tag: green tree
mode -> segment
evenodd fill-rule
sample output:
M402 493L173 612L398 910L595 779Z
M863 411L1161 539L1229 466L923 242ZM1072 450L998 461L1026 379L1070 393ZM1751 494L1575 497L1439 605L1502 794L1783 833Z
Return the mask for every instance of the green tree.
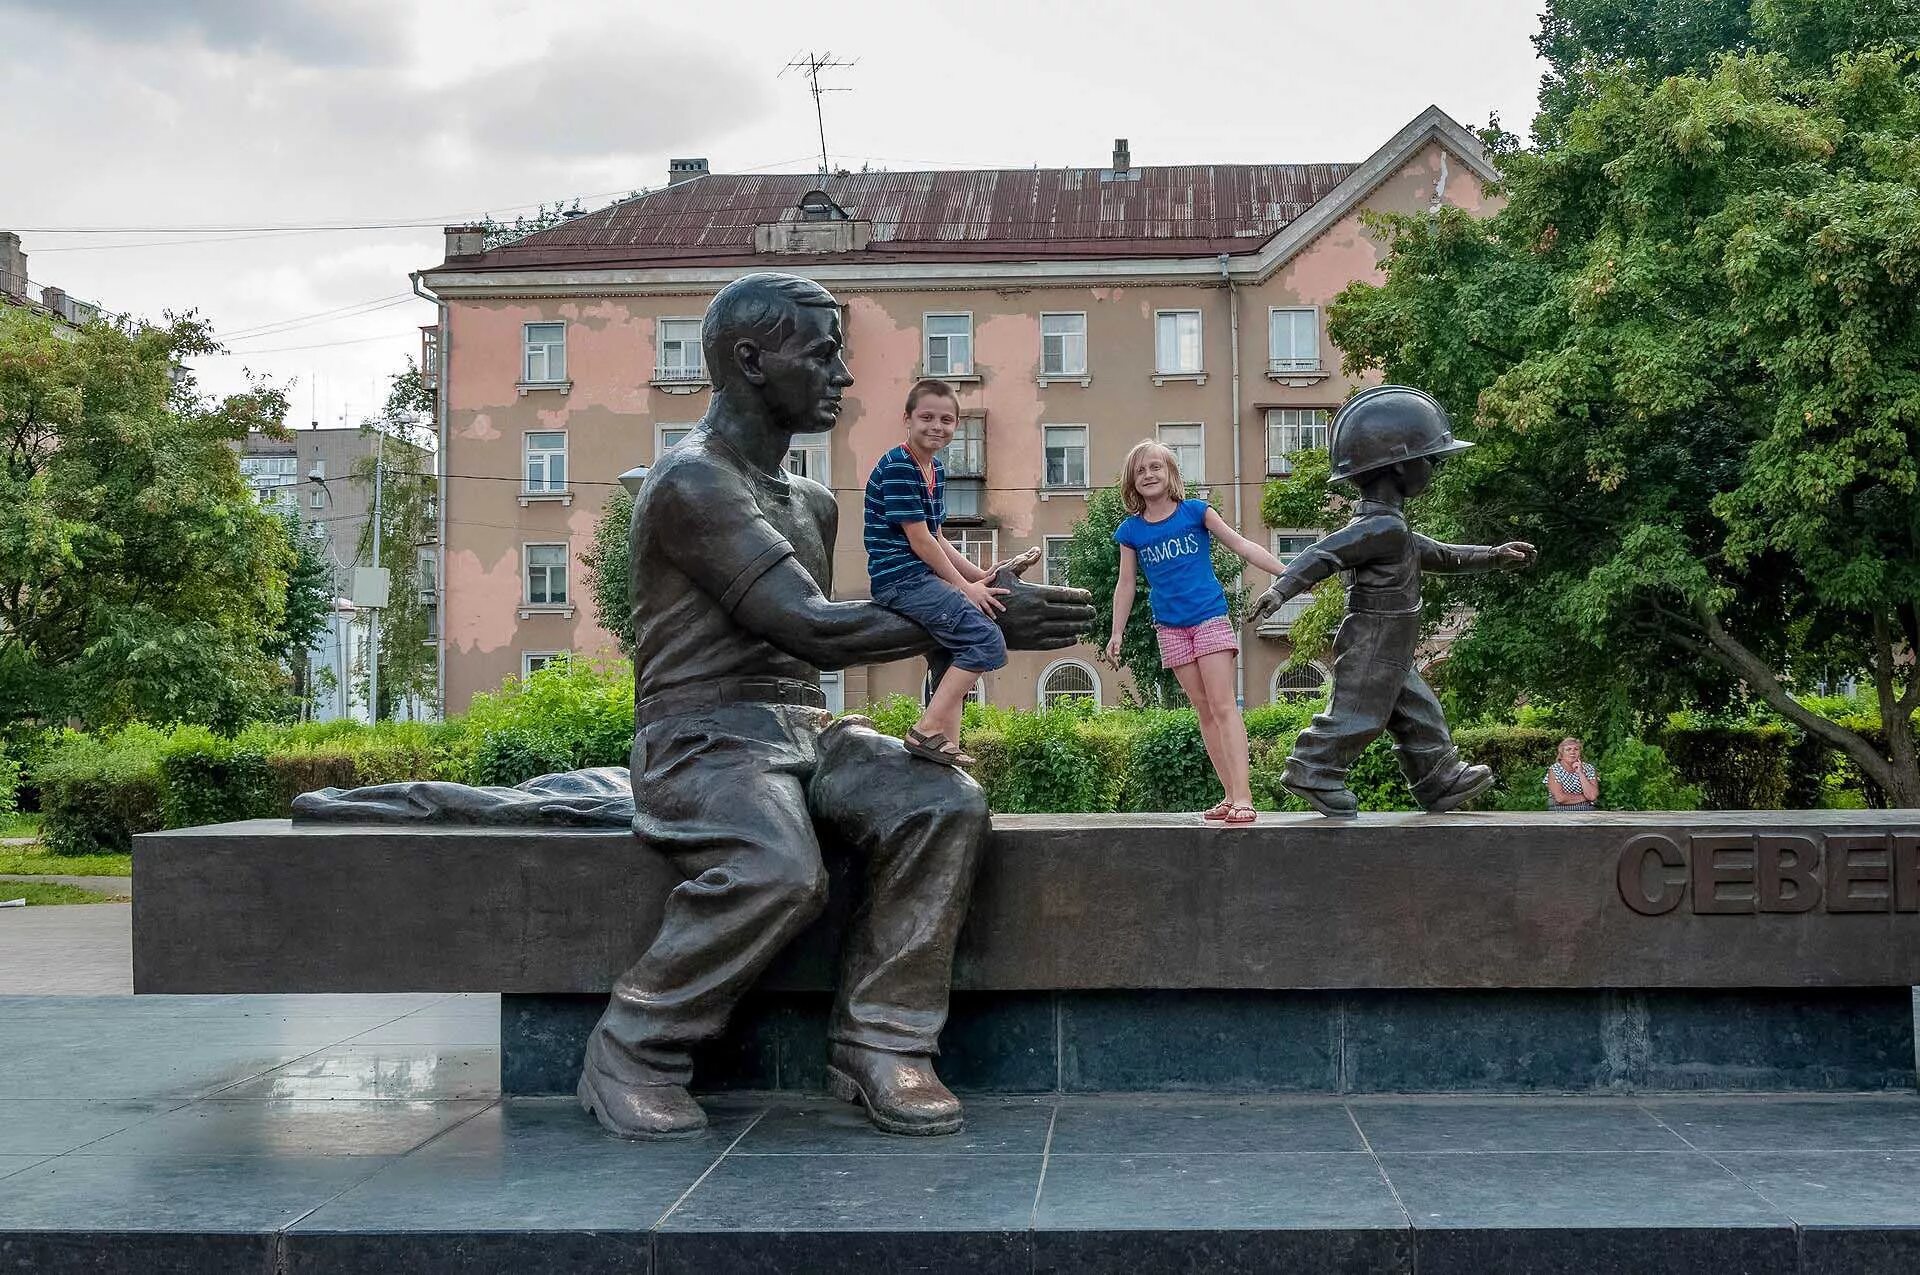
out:
M1477 623L1449 659L1449 687L1489 707L1526 692L1564 696L1602 722L1751 695L1850 758L1902 805L1920 805L1913 718L1920 694L1907 654L1920 640L1920 329L1912 297L1920 269L1920 85L1913 56L1880 49L1840 56L1830 74L1802 70L1823 36L1785 54L1765 49L1773 19L1763 13L1758 50L1719 59L1708 73L1655 80L1634 66L1598 66L1585 78L1563 129L1542 130L1549 144L1499 156L1505 206L1487 222L1452 212L1374 220L1390 242L1385 284L1350 286L1333 307L1330 327L1352 370L1372 370L1434 391L1462 421L1477 422L1480 447L1445 470L1424 515L1450 539L1535 541L1544 552L1535 572L1473 577L1458 586L1477 606ZM1884 744L1799 702L1793 691L1850 671L1873 684L1884 724ZM1888 31L1905 5L1881 2L1862 30Z
M288 572L282 620L268 644L268 652L283 664L296 699L303 707L311 703L314 689L310 682L309 652L325 628L335 597L333 570L326 554L326 537L319 525L302 525L296 511L284 510L279 513L283 531L294 550L294 558Z
M1074 526L1068 548L1068 574L1075 587L1089 590L1095 610L1094 626L1082 639L1102 650L1110 633L1113 614L1112 598L1118 581L1119 549L1112 536L1126 516L1117 486L1100 490L1089 497L1086 517ZM1144 575L1137 573L1135 600L1122 636L1121 662L1131 674L1144 702L1176 705L1186 702L1172 673L1161 667ZM1231 551L1215 543L1212 562L1216 575L1226 583L1231 616L1237 625L1244 611L1245 590L1234 585L1243 564Z
M206 324L188 314L153 326L95 322L73 334L25 312L0 308L0 729L67 719L108 727L132 720L201 722L227 729L284 707L284 681L274 651L284 643L286 589L296 552L278 519L257 504L241 477L234 447L253 428L277 433L287 406L283 394L264 382L218 400L199 391L183 362L218 349Z
M420 550L435 543L436 483L420 422L431 415L435 397L410 357L406 372L395 375L382 419L363 423L362 430L376 440L374 454L356 460L350 479L364 486L371 511L377 464L380 495L380 551L378 564L373 562L374 519L370 515L359 531L354 561L386 568L390 575L389 604L379 615L379 718L391 719L399 705L413 697L431 705L438 695L437 654L432 631L431 580L421 577ZM361 697L365 698L368 679L364 667L355 674Z
M616 487L596 521L592 545L580 555L587 576L597 624L616 638L622 655L630 661L634 656L634 628L630 602L630 536L634 498L623 488Z

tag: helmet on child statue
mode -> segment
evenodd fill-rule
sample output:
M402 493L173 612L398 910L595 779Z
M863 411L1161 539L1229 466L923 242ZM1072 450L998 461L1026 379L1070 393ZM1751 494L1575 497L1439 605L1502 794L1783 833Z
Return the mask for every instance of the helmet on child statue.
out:
M1429 394L1407 386L1381 385L1364 390L1341 407L1332 421L1330 448L1331 469L1327 481L1349 480L1398 463L1419 458L1440 458L1467 450L1474 444L1454 438L1446 410Z

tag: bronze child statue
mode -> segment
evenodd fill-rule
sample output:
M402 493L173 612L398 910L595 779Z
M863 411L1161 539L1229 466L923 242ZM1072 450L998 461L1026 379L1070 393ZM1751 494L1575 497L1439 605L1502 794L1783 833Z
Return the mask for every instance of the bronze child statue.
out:
M1494 781L1489 767L1463 763L1451 740L1440 703L1413 665L1421 618L1421 571L1457 573L1529 566L1536 550L1524 541L1484 547L1443 544L1409 530L1403 510L1406 501L1426 490L1438 465L1473 445L1454 438L1446 411L1430 395L1410 387L1383 385L1361 392L1340 409L1331 425L1331 481L1349 482L1362 496L1351 521L1298 555L1255 605L1252 620L1262 621L1286 601L1338 572L1351 572L1346 615L1335 637L1332 692L1329 706L1299 735L1281 777L1281 783L1327 817L1356 815L1357 801L1345 782L1352 761L1384 729L1392 734L1403 772L1417 801L1431 814L1454 809L1480 793Z

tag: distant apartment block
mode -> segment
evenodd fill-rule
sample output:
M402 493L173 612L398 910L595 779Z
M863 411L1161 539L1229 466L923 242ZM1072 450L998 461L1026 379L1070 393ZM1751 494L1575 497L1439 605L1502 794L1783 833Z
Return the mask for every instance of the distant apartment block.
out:
M1064 579L1066 542L1092 491L1115 482L1126 449L1146 437L1174 449L1191 489L1208 494L1231 523L1286 557L1320 530L1260 524L1260 489L1301 448L1324 447L1330 414L1355 388L1326 334L1325 307L1351 281L1378 278L1383 248L1361 224L1362 211L1424 212L1444 204L1479 212L1492 170L1473 135L1434 107L1359 163L1137 166L1122 141L1107 168L753 176L677 170L671 185L489 251L478 228L448 228L445 260L419 275L443 305L444 324L433 335L444 432L442 609L447 711L559 654L611 651L588 600L579 557L620 472L655 459L700 420L711 396L698 322L714 292L739 274L775 268L819 279L841 300L853 386L836 430L796 438L787 466L833 487L843 503L833 589L838 597L865 596L860 496L871 465L900 439L903 398L916 377L937 375L959 388L963 422L947 454L949 537L979 563L1041 545L1044 579ZM1021 654L982 681L988 700L1028 707L1078 695L1116 703L1123 681L1086 648ZM1324 672L1281 674L1293 606L1277 621L1242 635L1245 702L1318 690ZM922 666L902 661L827 676L829 699L842 706L921 689Z

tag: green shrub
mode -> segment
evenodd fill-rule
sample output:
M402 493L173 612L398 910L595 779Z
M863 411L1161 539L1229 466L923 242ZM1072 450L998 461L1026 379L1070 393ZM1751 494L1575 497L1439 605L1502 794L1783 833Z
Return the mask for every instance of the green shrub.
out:
M1455 732L1454 738L1462 758L1470 763L1487 765L1495 772L1495 787L1472 803L1474 808L1502 810L1540 810L1547 804L1542 781L1563 734L1541 726L1472 726Z
M1221 799L1223 791L1208 756L1195 711L1188 709L1141 714L1145 718L1131 734L1122 788L1124 809L1135 811L1191 811L1205 809Z
M555 734L526 727L514 726L492 731L485 736L476 753L473 765L473 782L480 785L514 786L540 776L572 768L573 749L569 741Z
M1685 783L1661 747L1632 739L1622 739L1611 745L1595 765L1602 808L1624 810L1689 811L1700 809L1704 796L1700 788Z
M1390 739L1384 734L1368 744L1349 770L1348 785L1358 799L1360 811L1407 811L1419 809L1404 778Z
M1678 716L1653 740L1662 748L1686 782L1701 789L1706 809L1782 809L1789 793L1788 757L1792 739L1786 728L1771 724L1747 723L1705 723Z
M1248 707L1243 714L1249 740L1265 740L1292 739L1311 722L1313 715L1325 709L1325 699L1302 700Z
M56 854L129 853L133 834L162 828L162 783L159 763L168 736L152 727L134 724L103 738L70 731L60 732L32 772L41 793L44 843Z
M8 757L4 752L0 752L0 816L8 816L18 812L18 794L21 769L19 763Z
M1081 711L1063 706L1046 711L1013 715L996 742L1002 753L993 767L976 768L993 810L1011 813L1079 813L1115 810L1129 748L1125 730L1092 725Z
M262 751L213 734L202 726L184 726L176 729L161 748L159 763L162 823L167 828L190 827L285 814L278 806L276 783Z
M913 698L902 694L892 694L882 701L857 711L859 715L869 718L880 732L898 738L904 738L907 731L918 721L923 709L919 702Z

